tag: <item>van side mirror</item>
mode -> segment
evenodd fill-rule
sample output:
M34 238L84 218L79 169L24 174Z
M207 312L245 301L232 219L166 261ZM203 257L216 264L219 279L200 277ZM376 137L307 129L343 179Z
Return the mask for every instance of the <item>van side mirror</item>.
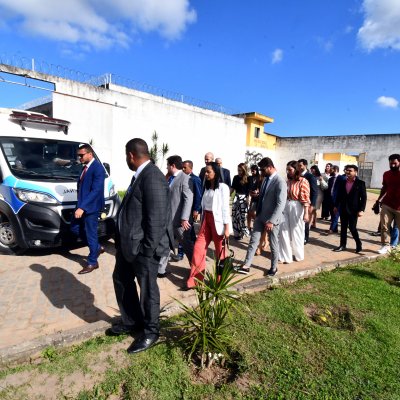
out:
M103 163L104 166L108 174L110 175L110 164L108 163Z

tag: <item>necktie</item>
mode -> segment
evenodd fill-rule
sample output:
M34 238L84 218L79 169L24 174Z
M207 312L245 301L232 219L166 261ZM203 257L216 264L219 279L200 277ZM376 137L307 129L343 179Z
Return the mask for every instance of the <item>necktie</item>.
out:
M171 175L173 176L170 176L168 179L168 183L170 187L172 183L175 177L176 176Z
M86 165L85 165L82 171L80 178L80 181L81 183L85 175L88 168Z
M257 207L256 214L259 214L261 211L262 207L262 203L266 190L267 187L269 182L269 178L267 177L266 177L263 182L260 195L257 203Z
M134 177L136 176L133 176L130 184L128 187L126 194L129 194L131 190L136 178Z

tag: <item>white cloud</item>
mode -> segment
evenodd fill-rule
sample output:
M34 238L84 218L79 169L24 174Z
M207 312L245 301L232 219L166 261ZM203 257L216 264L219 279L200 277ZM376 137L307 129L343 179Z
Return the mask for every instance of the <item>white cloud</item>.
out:
M157 32L166 40L171 41L179 38L190 24L195 22L197 17L196 11L190 7L189 0L96 0L69 0L63 1L41 0L32 5L32 0L0 0L0 14L3 18L3 26L13 26L16 31L22 29L26 34L39 36L54 40L72 44L88 44L92 47L98 49L111 47L115 45L125 47L129 45L133 35L142 32Z
M358 32L358 38L363 48L369 51L379 48L392 48L396 50L400 50L400 4L399 0L363 0L363 9L365 17L363 25Z
M283 50L278 48L279 49L275 49L272 54L272 64L280 63L282 61L283 57Z
M316 40L319 45L325 52L329 53L333 48L334 44L332 40L323 38L324 37L317 37Z
M354 30L353 26L349 25L345 27L344 32L345 34L349 34Z
M393 97L380 96L376 101L377 103L383 107L388 108L394 108L394 109L398 108L398 104L399 104L398 100Z

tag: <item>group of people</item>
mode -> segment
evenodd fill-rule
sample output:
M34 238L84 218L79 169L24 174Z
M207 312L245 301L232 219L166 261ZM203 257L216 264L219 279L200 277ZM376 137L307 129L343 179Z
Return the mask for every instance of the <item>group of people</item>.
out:
M328 164L323 175L315 165L308 172L306 159L287 162L285 179L279 175L272 160L266 157L250 168L250 176L245 163L240 163L231 183L230 171L222 167L222 161L209 152L205 156L205 165L197 177L193 172L193 162L174 155L167 158L167 174L163 174L151 159L147 143L138 137L126 143L126 162L134 174L117 214L116 235L116 263L113 276L116 298L121 314L121 323L113 325L109 330L112 335L141 332L141 336L128 347L128 353L136 353L151 347L159 338L160 294L157 279L166 277L170 256L181 260L185 254L190 264L185 290L195 287L204 277L207 248L213 240L217 258L222 260L226 257L227 243L232 231L237 241L246 236L251 236L244 263L236 269L238 273L248 274L253 258L268 239L271 252L271 265L266 274L272 276L276 274L279 262L287 263L304 260L304 246L308 242L309 228L315 226L316 211L325 204L325 218L331 218L330 232L337 232L339 216L341 224L340 245L334 251L346 250L348 228L356 243L356 254L363 250L357 229L357 221L364 213L367 199L365 183L357 177L357 165L346 165L344 175L339 175L337 167ZM91 147L83 144L78 150L78 156L84 166L78 181L78 201L71 227L74 232L86 236L90 252L87 265L78 273L87 274L98 268L98 258L104 249L98 242L96 233L98 214L104 204L104 170L94 157ZM387 235L393 220L399 225L400 220L400 155L389 156L390 170L385 173L380 199L382 206L381 218L382 248L387 247ZM194 224L201 215L199 232L195 235ZM231 211L230 198L234 191L235 195Z

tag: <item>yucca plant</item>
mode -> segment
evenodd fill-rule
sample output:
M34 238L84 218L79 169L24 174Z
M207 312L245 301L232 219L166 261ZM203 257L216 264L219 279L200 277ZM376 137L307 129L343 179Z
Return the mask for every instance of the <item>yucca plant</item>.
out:
M229 324L227 320L230 311L236 302L240 300L241 294L232 288L236 284L247 278L235 279L236 275L232 263L232 257L227 257L224 261L224 267L218 275L218 269L219 260L215 258L213 272L206 272L204 281L198 280L195 288L198 305L195 307L190 307L177 300L185 312L183 319L184 323L178 327L184 330L184 334L179 341L183 344L190 360L195 355L199 356L201 364L201 368L210 367L214 361L220 360L222 365L229 356L228 352L231 336L228 330Z

